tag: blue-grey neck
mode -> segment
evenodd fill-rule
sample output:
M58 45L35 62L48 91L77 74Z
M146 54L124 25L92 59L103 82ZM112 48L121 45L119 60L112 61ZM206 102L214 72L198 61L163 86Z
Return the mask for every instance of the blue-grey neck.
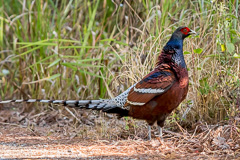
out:
M186 65L183 54L183 38L175 35L174 37L173 35L167 43L166 46L171 46L169 47L174 48L175 52L172 57L172 60L179 65L184 68L187 68Z

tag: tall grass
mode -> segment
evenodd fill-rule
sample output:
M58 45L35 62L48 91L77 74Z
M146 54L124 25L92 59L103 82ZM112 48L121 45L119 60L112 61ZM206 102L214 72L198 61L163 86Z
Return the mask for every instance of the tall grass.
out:
M195 37L191 37L186 40L184 46L185 54L190 76L190 87L188 97L175 112L169 122L183 118L184 124L189 125L199 120L214 123L235 117L239 113L240 89L240 59L239 49L240 43L239 0L221 1L214 0L210 1L199 0L191 1L186 0L180 1L170 0L166 1L154 0L125 1L97 0L90 1L86 0L72 0L68 1L54 0L45 1L39 0L34 1L26 0L10 0L2 2L0 18L0 41L1 45L0 64L1 99L32 98L67 99L90 99L107 98L115 96L140 79L150 71L155 65L157 57L173 31L179 26L186 25L200 34Z

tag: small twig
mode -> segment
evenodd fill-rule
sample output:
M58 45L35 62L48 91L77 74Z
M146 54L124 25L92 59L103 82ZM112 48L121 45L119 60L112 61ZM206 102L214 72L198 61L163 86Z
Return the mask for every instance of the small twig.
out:
M12 123L0 122L0 124L5 125L18 126L19 128L19 126L24 128L28 128L29 127L18 124Z
M77 121L81 123L81 121L71 110L67 107L64 108L73 116L73 117L77 119Z
M31 116L31 118L39 117L40 116L46 114L47 111L45 109L45 111L35 115Z
M29 130L35 135L37 135L32 129L27 126L25 126L18 124L12 123L0 122L0 124L5 125L6 125L10 126L8 125L13 126L25 128Z

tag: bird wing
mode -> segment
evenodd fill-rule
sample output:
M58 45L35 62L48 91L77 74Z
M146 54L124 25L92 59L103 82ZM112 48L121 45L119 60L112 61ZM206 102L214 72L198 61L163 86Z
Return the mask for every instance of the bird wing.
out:
M132 105L140 105L140 106L145 104L155 97L164 93L171 88L172 85L176 82L176 78L171 68L168 64L162 64L158 66L154 69L154 70L144 77L141 81L136 84L136 86L131 89L129 93L127 98L127 102L125 105L125 106Z

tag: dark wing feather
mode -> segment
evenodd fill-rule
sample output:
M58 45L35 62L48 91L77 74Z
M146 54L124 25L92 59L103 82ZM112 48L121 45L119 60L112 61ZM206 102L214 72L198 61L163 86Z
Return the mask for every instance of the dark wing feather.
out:
M125 106L130 105L128 104L135 105L143 105L148 102L156 96L160 95L164 93L175 83L176 79L174 74L171 70L171 68L169 65L165 64L160 64L162 65L157 66L154 70L144 77L141 81L137 83L135 87L131 89L128 95L127 102Z

